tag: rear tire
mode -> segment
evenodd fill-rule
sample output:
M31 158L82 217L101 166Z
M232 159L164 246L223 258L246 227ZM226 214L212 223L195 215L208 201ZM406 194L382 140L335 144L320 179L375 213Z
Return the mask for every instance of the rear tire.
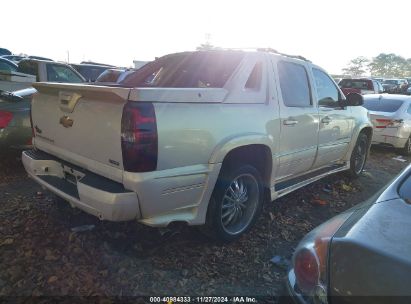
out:
M355 146L352 152L350 160L350 167L348 171L350 176L354 178L355 178L359 177L364 168L367 159L369 147L369 140L368 136L364 133L360 133L357 139L356 145Z
M208 236L218 241L225 242L234 241L249 230L254 224L260 215L264 198L264 188L260 172L254 167L250 165L241 165L231 170L229 167L223 168L218 179L209 203L205 225L200 227L201 231Z
M410 156L411 154L411 136L410 136L405 144L405 145L401 150L401 154L405 155L406 156Z

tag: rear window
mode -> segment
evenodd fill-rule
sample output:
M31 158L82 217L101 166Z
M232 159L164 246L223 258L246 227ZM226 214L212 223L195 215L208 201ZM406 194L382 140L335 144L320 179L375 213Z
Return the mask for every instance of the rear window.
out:
M404 101L400 100L380 99L365 99L364 102L363 106L370 111L383 112L396 112L402 105Z
M225 84L241 61L244 55L240 52L194 52L192 53L183 53L170 55L163 57L144 66L137 71L129 75L122 80L119 84L129 87L158 87L181 88L222 88Z
M365 90L367 89L371 86L371 82L367 80L356 80L348 79L344 79L340 81L339 86L342 88L348 88L365 89Z

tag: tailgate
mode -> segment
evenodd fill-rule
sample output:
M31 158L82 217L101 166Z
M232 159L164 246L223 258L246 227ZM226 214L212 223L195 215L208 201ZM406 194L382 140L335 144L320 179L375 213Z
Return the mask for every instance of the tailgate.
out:
M126 88L95 86L89 85L38 83L33 85L39 92L33 97L32 110L32 115L35 138L34 144L37 148L96 173L101 174L114 180L121 182L122 176L121 122L123 107L127 101L130 89Z

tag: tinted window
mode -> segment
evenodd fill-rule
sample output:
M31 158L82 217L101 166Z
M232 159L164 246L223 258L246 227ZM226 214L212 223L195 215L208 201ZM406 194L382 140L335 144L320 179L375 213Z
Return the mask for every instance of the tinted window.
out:
M62 82L75 83L79 83L83 82L83 80L69 68L65 66L53 64L47 64L47 80L51 82Z
M17 70L17 69L14 65L10 64L9 63L4 61L0 61L0 71L5 71L12 72Z
M400 100L380 99L364 99L364 103L363 106L369 110L371 111L384 112L395 112L400 108L404 101Z
M134 87L164 87L187 88L219 88L223 87L238 65L243 57L243 53L239 52L225 52L211 51L209 52L194 52L175 54L163 57L144 66L137 71L126 76L120 83L125 86Z
M245 85L245 89L259 90L261 85L262 73L262 63L260 62L258 62L254 67Z
M124 72L120 70L105 70L98 78L97 76L96 82L116 82L118 79L120 74Z
M92 82L96 81L96 80L102 73L108 69L107 67L89 66L83 65L85 66L79 65L73 65L73 66L87 81Z
M38 68L38 64L36 62L30 61L20 61L18 65L18 67L17 71L23 73L33 75L35 75L37 80L35 81L40 81L39 78Z
M283 100L285 105L289 107L307 107L311 105L310 91L309 87L308 78L307 72L303 66L299 64L282 61L278 62L278 70L282 95Z
M313 69L313 73L315 81L317 94L318 96L318 100L319 106L329 106L333 107L338 105L339 96L339 92L335 84L327 74L322 71L317 69Z
M370 88L369 83L371 81L365 80L360 80L346 79L342 79L344 80L340 81L339 86L342 88L351 88L364 89L366 90Z
M400 83L399 82L398 80L386 80L382 83L385 84L392 84L396 85Z

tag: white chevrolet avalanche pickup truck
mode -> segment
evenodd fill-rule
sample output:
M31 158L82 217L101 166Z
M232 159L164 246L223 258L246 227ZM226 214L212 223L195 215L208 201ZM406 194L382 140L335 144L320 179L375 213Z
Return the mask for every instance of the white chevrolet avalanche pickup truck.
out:
M38 91L33 100L31 111L34 136L34 149L23 152L22 161L29 175L37 182L74 206L98 217L102 220L123 221L135 220L151 226L163 227L172 222L184 222L190 225L201 225L204 232L218 240L229 241L236 239L255 223L265 200L271 201L332 173L347 170L354 176L360 174L366 161L372 135L372 126L359 94L351 94L346 97L325 71L301 57L290 56L266 50L248 51L221 50L177 53L161 57L126 77L119 85L111 86L41 83L33 85Z

